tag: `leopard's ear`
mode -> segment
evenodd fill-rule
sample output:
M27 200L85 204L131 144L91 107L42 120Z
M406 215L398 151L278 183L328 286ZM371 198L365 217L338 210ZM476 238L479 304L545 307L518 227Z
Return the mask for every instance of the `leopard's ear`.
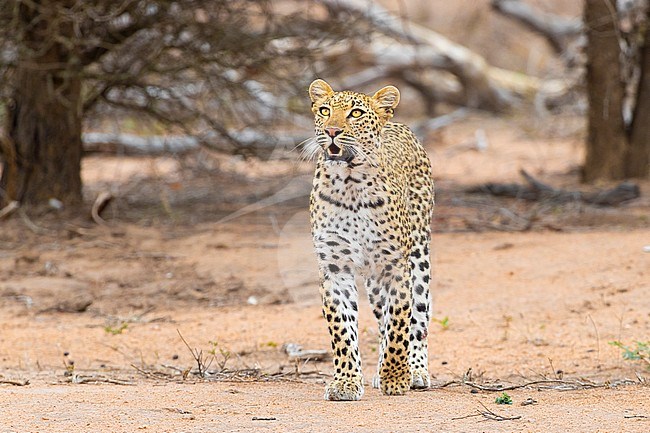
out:
M321 79L315 79L309 87L309 94L312 102L315 103L324 99L334 94L334 91L328 83Z
M372 97L375 102L378 109L379 114L382 114L389 119L392 117L394 110L399 103L400 99L400 94L399 90L395 87L389 85L377 91Z

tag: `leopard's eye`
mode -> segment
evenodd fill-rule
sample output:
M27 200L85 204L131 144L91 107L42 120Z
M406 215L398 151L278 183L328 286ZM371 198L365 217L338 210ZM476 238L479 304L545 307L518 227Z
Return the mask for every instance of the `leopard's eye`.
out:
M328 107L322 106L324 107L320 107L319 112L321 115L326 117L330 115L330 110Z
M361 117L364 113L365 112L359 109L353 109L350 113L350 115L349 116L353 118L357 118Z

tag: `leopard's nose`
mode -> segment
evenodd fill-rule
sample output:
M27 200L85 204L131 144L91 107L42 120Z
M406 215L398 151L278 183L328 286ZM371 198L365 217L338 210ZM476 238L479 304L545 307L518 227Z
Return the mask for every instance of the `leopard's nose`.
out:
M334 138L338 135L342 133L342 129L337 127L328 127L324 129L327 135L328 135L332 138Z

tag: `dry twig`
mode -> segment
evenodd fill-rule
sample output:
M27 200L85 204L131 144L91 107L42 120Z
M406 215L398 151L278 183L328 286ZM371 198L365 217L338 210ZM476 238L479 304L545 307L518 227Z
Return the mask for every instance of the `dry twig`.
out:
M452 420L456 420L465 419L473 417L481 416L487 419L497 421L502 421L517 420L522 418L518 415L514 416L507 416L498 414L486 407L483 403L479 401L479 404L485 409L483 410L477 409L477 413L459 417L452 418Z
M191 348L178 329L176 329L181 339L192 355L196 362L198 371L198 376L205 378L209 368L212 363L214 356L208 360L208 358L203 355L203 351L195 348L193 349Z
M19 202L15 201L10 201L5 207L0 210L0 219L3 219L7 217L13 213L13 212L19 208Z
M73 374L70 379L71 383L76 384L90 384L105 383L119 385L135 385L135 383L131 381L116 379L100 375L95 374L85 375L77 374Z
M106 221L100 216L102 212L114 197L110 192L104 192L106 191L100 193L93 204L91 211L92 220L99 225L107 225Z
M26 226L34 233L40 235L50 234L55 233L51 230L47 229L41 227L37 225L31 220L27 214L22 208L18 208L18 212Z

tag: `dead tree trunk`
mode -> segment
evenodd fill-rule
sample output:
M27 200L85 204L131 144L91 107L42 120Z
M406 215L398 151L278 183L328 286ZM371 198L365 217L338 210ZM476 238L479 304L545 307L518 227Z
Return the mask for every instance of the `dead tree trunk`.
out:
M619 36L617 30L617 18L614 0L586 0L584 10L584 20L587 31L587 88L589 104L588 117L588 130L586 160L583 169L583 180L590 181L597 179L621 179L625 177L625 160L627 140L622 112L622 104L624 93L620 68L620 55Z
M7 137L1 144L0 151L3 161L2 176L0 180L0 200L9 202L14 200L24 204L32 205L43 204L53 197L67 204L75 204L81 202L81 82L76 67L67 63L70 58L66 48L52 38L51 26L57 25L48 22L42 15L48 6L24 2L20 4L19 18L25 40L23 49L19 51L19 61L16 70L16 83L6 127ZM71 35L74 30L70 28L56 28L59 34L67 32Z
M650 30L648 27L650 24L650 6L646 12L646 24L644 41L644 45L641 50L640 71L640 79L636 97L636 103L633 120L630 131L630 140L628 152L626 160L626 175L629 177L646 177L650 176L650 64Z

